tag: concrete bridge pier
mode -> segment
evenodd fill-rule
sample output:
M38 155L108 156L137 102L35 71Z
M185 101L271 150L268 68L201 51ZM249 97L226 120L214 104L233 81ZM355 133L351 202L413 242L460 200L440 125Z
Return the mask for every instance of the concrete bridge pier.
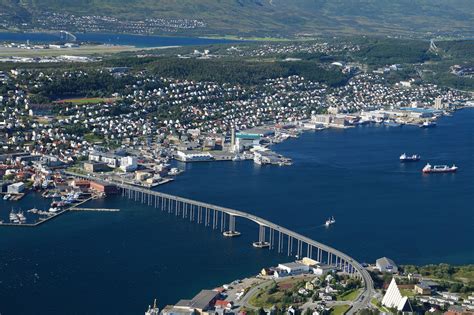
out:
M282 253L283 251L283 236L281 232L279 230L278 233L278 253Z
M268 248L270 247L270 243L266 241L265 232L265 226L260 224L259 225L259 239L257 242L253 242L253 246L257 248Z
M241 233L235 230L235 216L231 215L229 215L229 219L228 230L223 232L223 235L226 237L236 237L241 235Z

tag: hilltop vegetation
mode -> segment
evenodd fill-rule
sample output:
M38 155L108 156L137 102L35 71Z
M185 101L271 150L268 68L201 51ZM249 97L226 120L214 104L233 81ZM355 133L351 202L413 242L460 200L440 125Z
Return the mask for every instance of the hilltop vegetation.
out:
M44 11L68 13L80 15L101 15L133 20L142 20L146 18L184 18L201 19L206 22L207 28L199 31L207 34L262 35L276 36L299 33L318 35L326 32L349 33L384 33L392 35L429 32L473 34L472 25L474 18L474 2L469 0L400 0L394 1L384 0L216 0L101 0L0 0L0 12L4 12L13 19L26 22L31 21L37 12Z
M418 273L425 277L429 277L435 279L455 281L459 281L474 287L474 265L470 265L456 266L445 264L440 264L438 265L431 265L421 266L407 265L402 267L406 273Z

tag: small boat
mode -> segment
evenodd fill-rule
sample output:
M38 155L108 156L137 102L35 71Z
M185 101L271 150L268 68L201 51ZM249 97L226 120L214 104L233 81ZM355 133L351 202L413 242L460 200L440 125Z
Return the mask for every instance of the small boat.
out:
M182 172L177 168L171 168L169 172L169 175L174 176L178 175Z
M18 219L17 214L16 214L12 209L9 215L10 222L11 221L19 220Z
M24 222L26 221L26 217L22 214L24 213L20 211L17 213L17 217L20 222Z
M241 161L245 159L240 155L240 154L236 154L232 159L232 161Z
M387 120L383 122L384 125L388 127L400 127L401 125L401 124L396 122L393 120Z
M422 170L423 173L452 173L457 171L458 167L454 165L454 164L450 167L446 165L437 165L433 166L428 163Z
M327 227L335 223L336 222L334 217L333 216L329 218L328 218L325 223L325 227L326 225Z
M420 160L420 155L414 154L410 156L409 156L404 153L399 158L401 162L415 162Z
M39 210L35 207L32 208L26 211L29 213L34 213L34 214L38 213Z
M6 194L3 198L3 200L7 200L12 196L10 194Z
M436 126L437 125L436 122L430 121L427 121L423 122L420 126L420 128L431 128Z

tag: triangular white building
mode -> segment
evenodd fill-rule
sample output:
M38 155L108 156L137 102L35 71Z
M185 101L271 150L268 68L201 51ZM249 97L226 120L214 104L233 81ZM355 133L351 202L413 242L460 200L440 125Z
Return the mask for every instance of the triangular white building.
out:
M395 278L393 278L382 300L382 305L390 308L394 308L402 312L413 312L411 305L407 297L403 297L400 292L397 285Z

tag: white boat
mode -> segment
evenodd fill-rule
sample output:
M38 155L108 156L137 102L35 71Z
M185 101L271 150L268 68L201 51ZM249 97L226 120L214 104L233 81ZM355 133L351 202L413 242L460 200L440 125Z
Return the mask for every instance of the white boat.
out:
M169 172L169 175L174 176L175 176L181 173L181 171L177 168L171 168Z
M29 213L34 213L34 214L38 213L39 210L35 207L32 208L26 211Z
M20 222L22 222L26 221L26 217L22 214L24 213L20 211L20 212L17 213L17 217Z
M415 162L420 160L420 155L414 154L410 156L404 153L399 158L401 162Z
M51 207L50 209L49 207L49 212L54 213L58 212L60 209L61 208L55 207Z
M336 222L334 216L333 216L329 218L328 218L325 223L325 227L326 225L327 227L335 223Z
M3 200L7 200L12 196L10 194L6 194L3 198Z
M11 221L19 220L18 219L17 214L16 214L12 209L9 215L10 222Z
M422 122L424 123L420 125L420 128L431 128L436 126L437 125L436 122L432 121L424 121L426 122Z
M234 161L241 161L245 159L240 155L240 154L236 154L232 159Z
M399 127L402 125L398 123L393 120L387 120L383 122L384 125L388 127Z

